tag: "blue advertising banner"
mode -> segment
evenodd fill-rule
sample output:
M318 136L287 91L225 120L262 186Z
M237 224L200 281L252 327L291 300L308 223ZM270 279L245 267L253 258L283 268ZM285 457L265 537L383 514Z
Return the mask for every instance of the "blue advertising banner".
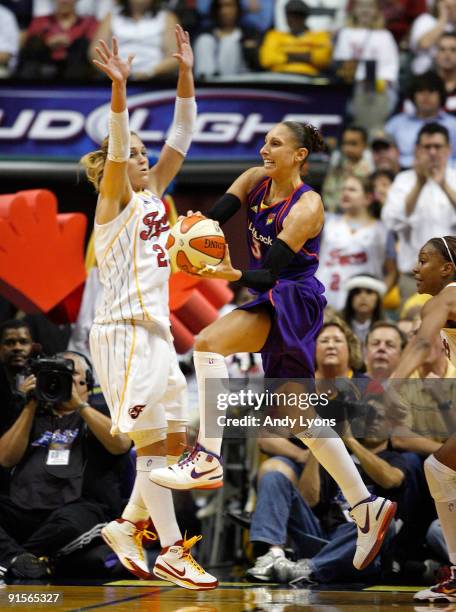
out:
M296 85L288 91L273 85L250 86L235 87L201 87L197 89L198 117L196 130L188 157L189 161L240 161L257 159L266 133L276 123L283 120L293 120L309 122L320 128L325 136L338 134L347 98L347 89L330 86L325 87ZM107 118L111 88L98 86L87 87L65 86L9 86L5 83L0 88L0 160L77 161L83 154L98 147L107 132ZM173 114L175 89L153 90L143 85L129 85L128 100L131 129L139 134L151 153L156 155L164 143Z

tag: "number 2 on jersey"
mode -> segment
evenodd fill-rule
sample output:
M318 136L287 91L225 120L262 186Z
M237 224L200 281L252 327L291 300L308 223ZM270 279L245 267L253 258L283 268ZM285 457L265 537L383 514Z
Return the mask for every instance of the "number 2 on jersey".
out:
M157 254L157 263L158 267L167 267L168 265L168 261L166 252L159 244L155 244L151 247Z

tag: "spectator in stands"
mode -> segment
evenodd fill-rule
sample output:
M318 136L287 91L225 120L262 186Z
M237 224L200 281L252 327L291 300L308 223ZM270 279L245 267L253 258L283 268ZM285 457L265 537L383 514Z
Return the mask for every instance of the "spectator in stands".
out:
M374 218L379 219L381 218L381 211L386 201L390 189L393 183L395 175L389 170L376 170L370 177L370 181L372 182L374 198L371 209Z
M437 123L445 127L448 131L451 148L450 152L452 159L456 161L456 118L444 111L446 96L445 86L441 78L434 72L429 72L420 76L414 77L410 86L410 97L415 106L415 113L410 113L403 112L395 115L389 119L385 126L385 130L396 142L400 152L400 163L403 168L409 168L413 165L415 148L419 131L425 125L429 123Z
M307 0L306 3L309 9L309 15L306 24L311 31L336 33L343 26L346 16L346 8L347 0ZM289 27L287 21L285 8L288 0L275 0L275 7L274 28L280 31L289 32Z
M328 305L337 310L342 310L345 304L347 295L345 284L350 277L366 273L385 280L387 291L394 286L397 276L396 258L394 238L381 221L375 220L370 211L370 206L373 200L372 186L369 180L351 176L345 181L341 196L342 214L327 213L321 244L320 261L317 277L325 285Z
M178 62L172 55L176 50L174 30L177 22L175 14L167 10L160 9L158 0L148 0L138 3L133 0L118 0L119 10L109 13L100 24L90 48L89 54L92 59L97 59L96 49L97 41L101 39L108 43L113 36L117 38L119 46L125 55L135 55L130 78L141 80L169 76L177 72Z
M354 569L351 561L356 539L356 525L347 521L348 504L335 483L310 453L304 468L287 460L299 480L297 487L279 472L274 471L263 474L249 537L253 541L263 541L270 545L269 551L257 559L255 565L247 571L247 576L266 581L273 579L284 582L300 578L305 583L320 582L331 583L343 581L364 580L380 576L382 556L388 551L388 542L382 549L381 553L368 568L360 572ZM363 440L356 440L352 435L349 424L345 422L344 442L355 457L358 468L371 493L378 495L387 495L391 499L400 500L407 469L400 453L388 450L388 438L384 422L384 413L379 406L374 409L369 411ZM296 555L300 559L297 563L286 559L283 549L288 533L292 538Z
M50 573L49 563L41 557L54 555L59 549L97 524L117 516L122 504L117 473L121 456L129 451L132 442L124 435L110 436L111 419L89 404L89 392L91 385L91 365L82 357L73 353L67 353L63 356L74 363L72 394L70 400L51 403L38 402L30 392L34 392L37 380L32 380L19 415L0 415L0 465L10 468L15 467L11 479L9 495L2 495L0 503L0 566L18 578L43 578Z
M415 20L411 29L409 46L414 56L411 64L412 72L417 75L424 73L432 68L432 63L436 53L436 46L441 36L445 32L456 32L456 0L435 0L433 14L427 13L423 13Z
M195 73L197 77L202 78L242 74L258 67L258 53L259 35L251 29L247 30L241 26L242 8L240 0L212 0L210 12L214 27L198 36L195 45Z
M242 12L241 26L248 28L252 28L257 31L263 33L272 28L273 24L274 5L277 0L241 0ZM203 20L203 26L206 27L214 24L210 24L210 7L213 0L196 0L196 7L201 19Z
M398 45L407 41L410 28L416 18L427 10L426 4L426 0L378 0L380 9L384 18L386 27L393 35Z
M20 64L18 68L18 74L19 78L36 79L86 79L91 69L87 60L87 51L91 40L97 28L97 21L91 16L78 16L75 11L75 0L55 0L55 11L47 16L37 17L32 20L27 30L23 48L20 55Z
M386 292L386 285L382 280L366 274L352 277L346 283L345 288L347 292L347 296L345 306L342 314L344 319L357 337L362 347L364 347L368 332L376 322L383 319L382 300Z
M19 49L19 28L14 13L9 10L5 7L0 5L0 78L6 78L12 75L15 68Z
M438 43L435 61L436 70L439 75L445 84L446 96L445 111L456 114L456 32L449 32L442 35Z
M399 73L399 54L397 45L391 33L384 26L384 20L376 0L353 0L353 7L346 26L339 31L334 51L334 60L341 63L339 71L346 79L351 70L355 84L352 113L356 121L361 123L367 127L382 127L384 120L393 109L397 98L396 90Z
M75 10L78 15L90 15L99 20L103 19L110 11L115 10L117 0L76 0ZM33 0L33 16L36 17L47 15L53 12L54 4L54 0Z
M366 373L370 379L380 381L388 379L398 364L402 351L406 344L406 337L397 326L393 323L385 321L377 321L372 327L367 334L366 343Z
M363 178L369 175L374 168L371 155L367 145L368 143L367 132L362 126L350 125L343 130L340 146L340 150L335 150L331 156L327 173L322 186L322 195L325 209L330 212L338 212L338 207L340 203L340 196L343 184L348 176L353 175Z
M276 72L297 73L315 77L330 66L332 52L332 44L330 34L326 32L315 32L309 30L306 23L309 12L307 5L301 0L289 0L285 7L289 32L282 32L278 30L271 30L267 32L260 48L260 64L264 69Z
M395 232L399 239L398 266L401 273L399 283L402 301L414 293L416 288L412 270L416 261L416 255L423 244L432 237L456 233L456 171L448 166L451 153L449 133L445 126L436 123L427 123L421 128L416 142L414 168L398 173L388 194L386 203L382 210L382 219L387 228Z
M455 383L456 369L446 356L444 347L440 337L437 337L430 349L427 359L419 368L410 375L410 382L403 385L401 389L401 396L409 408L401 423L401 427L397 427L392 441L395 448L399 450L418 453L426 457L437 450L452 432L456 431L456 387ZM422 323L419 317L413 321L412 334L416 333Z
M387 171L392 173L393 177L400 171L399 150L393 137L382 130L372 133L370 140L370 146L375 170Z

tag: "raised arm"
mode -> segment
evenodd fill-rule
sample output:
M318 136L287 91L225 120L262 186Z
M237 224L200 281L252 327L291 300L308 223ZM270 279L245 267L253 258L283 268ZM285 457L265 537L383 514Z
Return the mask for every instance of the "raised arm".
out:
M130 155L130 136L126 98L126 83L131 70L133 55L129 56L127 60L122 60L119 55L117 41L113 37L111 50L103 40L99 40L99 45L96 49L100 60L93 60L94 64L112 80L111 108L109 119L109 138L108 153L100 186L100 195L96 212L96 222L102 224L109 222L116 217L132 197L132 189L128 177L127 166Z
M191 143L192 136L195 129L196 117L196 107L193 74L193 54L188 33L183 30L180 25L176 25L175 32L178 52L172 55L179 61L179 73L177 87L174 118L165 144L162 150L157 164L151 168L149 175L149 188L155 194L161 197L168 185L179 172Z

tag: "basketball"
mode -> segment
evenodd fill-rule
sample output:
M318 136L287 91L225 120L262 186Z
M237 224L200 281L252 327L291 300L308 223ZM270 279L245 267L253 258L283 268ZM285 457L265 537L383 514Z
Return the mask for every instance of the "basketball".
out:
M217 222L200 215L194 215L184 218L177 222L172 228L166 245L172 262L180 269L189 272L192 266L200 269L206 265L217 265L224 259L226 243L223 232Z

